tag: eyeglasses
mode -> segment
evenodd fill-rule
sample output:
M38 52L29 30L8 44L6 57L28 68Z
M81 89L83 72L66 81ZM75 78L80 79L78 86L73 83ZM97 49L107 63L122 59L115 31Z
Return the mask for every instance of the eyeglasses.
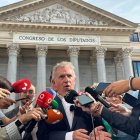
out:
M29 93L30 95L34 94L34 91L32 90L28 90L22 93L26 94Z

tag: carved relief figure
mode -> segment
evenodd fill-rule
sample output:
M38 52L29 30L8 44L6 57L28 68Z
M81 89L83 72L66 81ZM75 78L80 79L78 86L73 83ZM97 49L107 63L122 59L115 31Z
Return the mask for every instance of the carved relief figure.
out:
M24 22L41 23L58 23L75 24L92 25L108 25L107 23L103 21L99 21L95 19L92 19L83 15L82 15L79 13L71 10L61 5L57 4L56 4L49 7L37 10L33 12L26 14L13 17L10 17L5 20L7 20L11 21Z

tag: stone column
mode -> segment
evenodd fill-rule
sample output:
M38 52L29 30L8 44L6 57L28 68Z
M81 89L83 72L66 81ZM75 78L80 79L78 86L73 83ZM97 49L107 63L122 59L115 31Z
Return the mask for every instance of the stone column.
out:
M14 44L10 43L12 44L7 44L8 52L9 59L8 60L7 76L7 78L13 85L14 81L15 83L17 79L16 80L17 74L17 57L19 53L20 49L18 44ZM11 110L16 107L16 104L15 104L11 106L7 109L2 111L6 113L7 112ZM16 99L18 98L18 94L11 93L10 96L10 98L15 100Z
M46 57L48 49L48 46L44 45L37 45L36 48L38 60L37 63L37 94L39 95L42 91L46 90Z
M69 46L68 53L70 57L70 61L71 61L75 68L76 78L76 83L75 90L78 91L80 90L79 74L79 69L78 60L78 56L80 48L81 47L75 46Z
M132 62L131 56L132 54L133 49L131 48L123 48L122 51L123 60L124 70L125 79L129 79L130 76L133 76Z
M97 63L97 68L98 78L98 82L106 82L106 75L105 60L105 53L107 49L100 46L98 47L96 47L96 51Z
M124 72L122 66L122 61L123 63L122 56L118 54L116 55L118 56L114 57L115 68L116 74L116 80L121 80L124 76Z
M97 68L96 70L97 65L96 62L97 64L95 51L93 51L91 56L90 57L91 72L92 84L96 82L97 84L98 80L97 82L97 77L96 72L97 74Z
M19 46L18 44L9 44L7 45L9 58L8 63L7 78L11 83L14 83L16 81L17 71L17 57L19 53L19 49L20 51Z

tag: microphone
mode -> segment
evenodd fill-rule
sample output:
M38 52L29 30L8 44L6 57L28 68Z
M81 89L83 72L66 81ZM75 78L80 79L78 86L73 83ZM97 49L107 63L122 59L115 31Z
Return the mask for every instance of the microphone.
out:
M96 91L97 90L94 90L90 87L86 87L85 90L85 92L91 93L89 94L98 101L100 101L104 106L108 108L112 106L111 105L99 95Z
M57 93L51 88L47 88L47 92L49 92L52 96L53 94L53 100L55 98Z
M74 104L73 100L76 99L77 95L78 97L78 93L74 90L71 90L69 91L68 91L66 95L64 97L65 101L69 103Z
M45 108L45 109L49 107L51 104L53 99L53 95L52 95L48 92L47 91L43 91L38 97L36 103L36 105L40 106L41 108Z
M45 108L45 111L47 107L48 108L50 106L53 99L53 96L49 93L46 91L44 91L38 96L35 107L39 106L40 107L43 109L43 112ZM28 133L32 132L32 131L35 126L37 122L37 121L33 119L27 123L26 126L25 132L26 131Z
M15 100L16 102L28 99L31 99L28 97L24 98L20 98Z
M51 105L51 106L53 109L57 109L58 107L59 106L57 101L56 100L52 100Z
M65 97L64 95L64 100L65 98L66 102L73 104L75 99L78 99L79 103L83 106L89 107L89 105L95 101L95 100L88 96L89 95L83 94L82 94L78 96L78 93L74 90L70 90L66 95Z
M46 111L48 116L46 120L45 118L45 122L49 124L55 124L59 122L63 119L63 115L59 110L53 109L49 109L47 110Z
M18 93L27 91L31 86L31 84L30 80L26 79L22 79L20 80L19 80L12 84L12 89L9 91L12 92Z

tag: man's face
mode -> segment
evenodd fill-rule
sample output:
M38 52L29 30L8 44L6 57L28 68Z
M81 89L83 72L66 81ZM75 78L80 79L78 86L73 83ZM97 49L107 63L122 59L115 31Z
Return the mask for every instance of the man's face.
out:
M31 87L25 92L20 93L20 98L24 98L28 97L29 98L21 101L22 105L26 104L27 103L25 102L32 101L35 96L35 88L32 84Z
M53 83L57 91L61 96L65 96L68 90L73 89L74 89L75 85L75 82L76 78L74 72L69 66L64 66L66 67L58 67L54 75L54 78Z

